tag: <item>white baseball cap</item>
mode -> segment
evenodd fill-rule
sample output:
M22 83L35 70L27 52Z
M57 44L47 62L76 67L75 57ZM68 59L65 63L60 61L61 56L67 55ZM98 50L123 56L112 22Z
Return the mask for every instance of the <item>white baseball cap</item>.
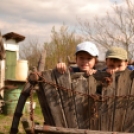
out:
M88 53L93 56L99 56L99 52L95 44L91 42L87 41L85 42L83 42L77 45L76 48L76 53L80 51L84 51Z

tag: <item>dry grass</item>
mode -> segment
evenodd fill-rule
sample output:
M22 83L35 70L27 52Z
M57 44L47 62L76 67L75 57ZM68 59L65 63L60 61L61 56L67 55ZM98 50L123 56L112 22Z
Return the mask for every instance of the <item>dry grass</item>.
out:
M10 130L12 123L13 115L8 115L0 114L0 134L8 134ZM34 111L34 121L39 123L42 124L43 124L43 117L39 103L36 94L34 97L34 100L37 104L36 109ZM17 134L25 134L25 132L22 125L21 121L20 121L18 129L19 129L19 133ZM29 113L24 112L23 117L22 115L21 120L22 118L26 118L30 120L30 116Z
M12 120L13 116L9 115L0 115L0 134L8 134L10 130L12 124ZM25 134L25 132L21 123L21 121L20 121L18 129L19 129L19 133L17 134ZM41 116L36 116L35 114L34 119L35 117L35 122L39 122L41 125L43 122L42 118L43 119ZM23 115L22 118L24 117L28 119L29 119L29 115L27 114L28 115Z
M13 116L9 115L11 116L7 115L0 115L0 134L8 134L12 123L12 120ZM25 134L24 130L20 122L19 127L19 134Z

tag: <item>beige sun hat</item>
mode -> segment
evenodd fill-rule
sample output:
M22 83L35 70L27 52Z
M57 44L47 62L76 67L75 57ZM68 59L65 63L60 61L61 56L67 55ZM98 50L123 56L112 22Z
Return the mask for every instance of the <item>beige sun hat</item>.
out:
M111 47L106 53L106 58L116 58L122 60L127 60L128 59L127 52L126 50L120 47L119 47L113 46L115 47Z

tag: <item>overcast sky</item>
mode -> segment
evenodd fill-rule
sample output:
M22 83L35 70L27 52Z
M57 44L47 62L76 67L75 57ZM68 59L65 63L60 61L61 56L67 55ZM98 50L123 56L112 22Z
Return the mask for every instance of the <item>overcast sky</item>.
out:
M38 38L43 45L43 42L48 41L50 37L52 27L54 26L58 29L64 23L70 27L71 29L76 28L77 20L76 18L80 18L83 20L92 18L92 16L97 15L101 16L100 17L105 15L106 11L109 11L111 6L112 6L113 2L117 1L120 5L123 1L124 0L22 0L24 1L18 0L1 0L0 5L0 29L3 35L4 34L10 32L15 32L25 36L27 40L33 38Z

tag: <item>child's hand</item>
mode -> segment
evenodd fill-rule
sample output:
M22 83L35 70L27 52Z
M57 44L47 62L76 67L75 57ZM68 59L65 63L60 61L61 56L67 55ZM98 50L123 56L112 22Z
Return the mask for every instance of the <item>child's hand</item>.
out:
M108 69L105 71L111 74L114 74L115 72L115 70L113 69Z
M67 68L66 64L62 62L60 64L59 62L56 66L57 71L62 74L64 74L66 72Z
M91 69L89 70L87 70L86 73L87 76L95 74L97 71L98 70Z

